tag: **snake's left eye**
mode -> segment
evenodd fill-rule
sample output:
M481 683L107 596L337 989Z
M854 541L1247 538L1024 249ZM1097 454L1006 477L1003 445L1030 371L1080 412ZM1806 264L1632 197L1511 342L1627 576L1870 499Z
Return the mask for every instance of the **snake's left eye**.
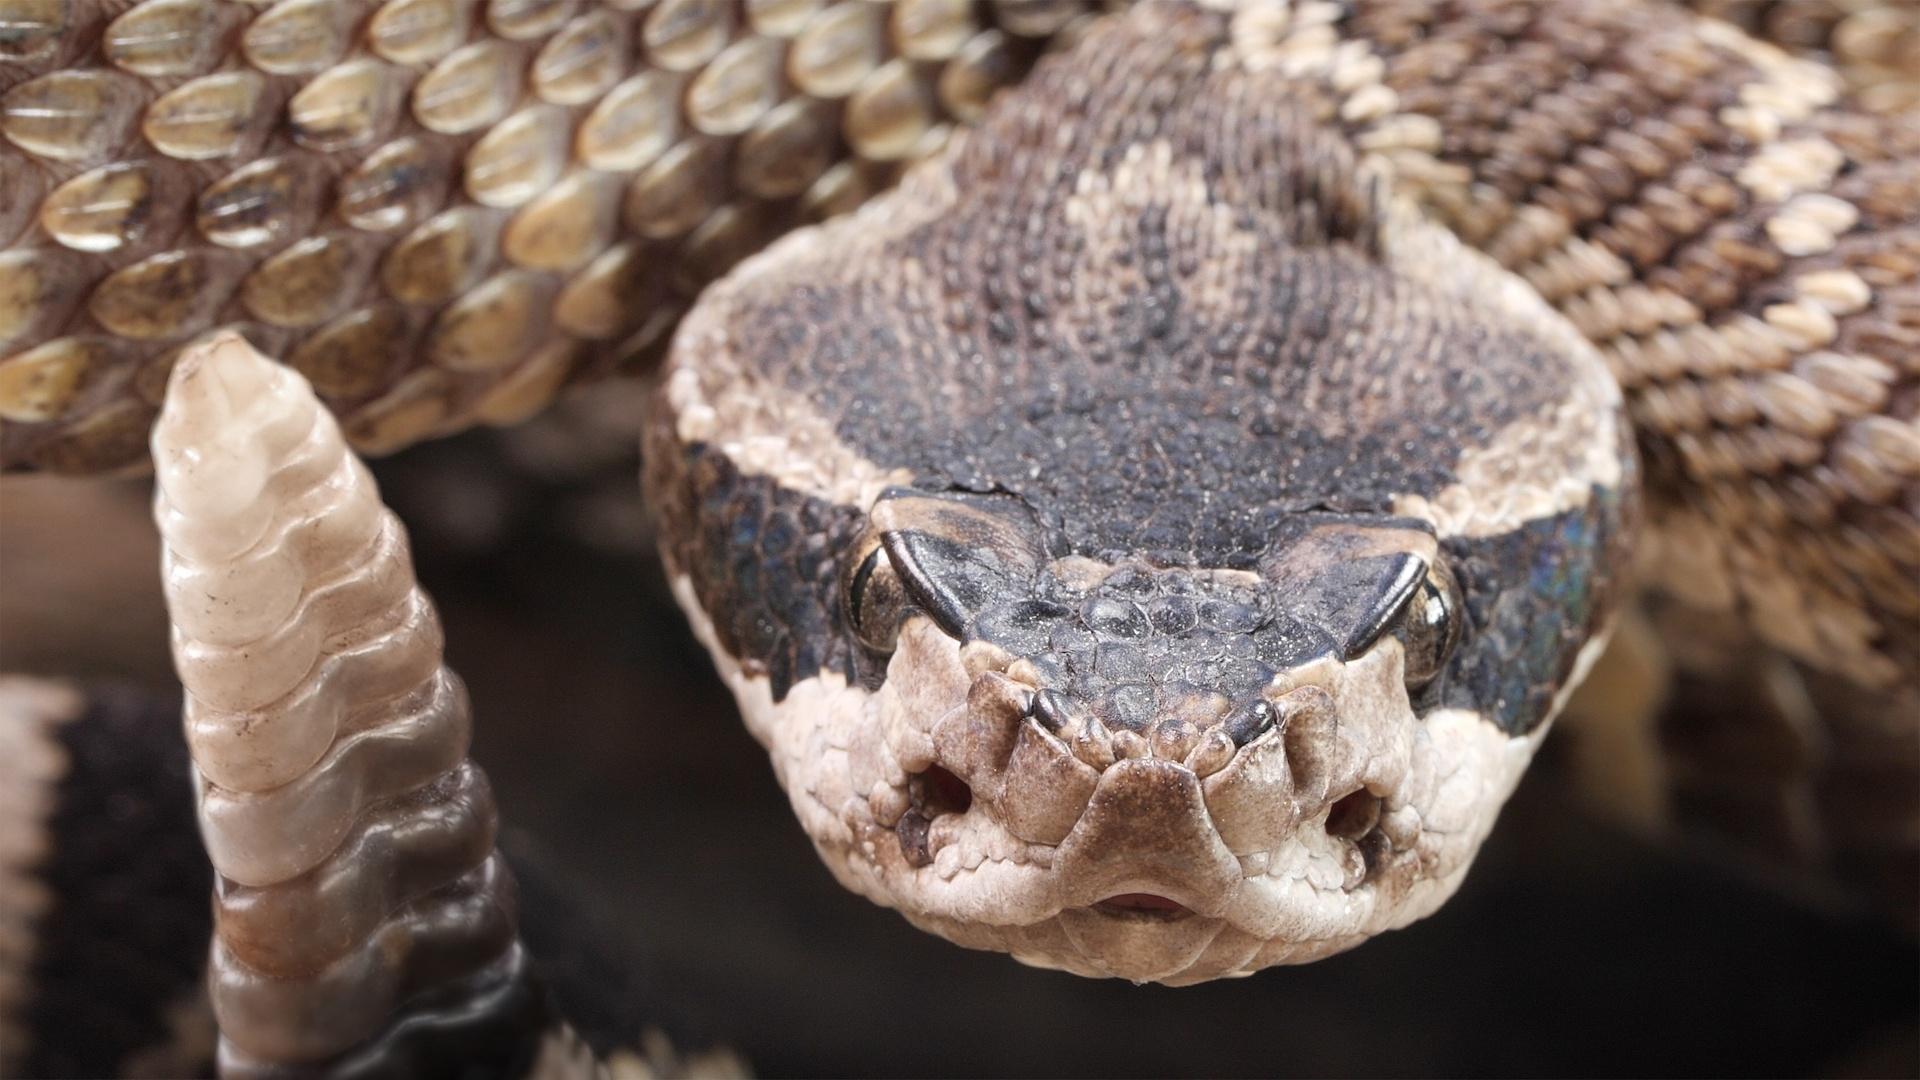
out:
M869 533L854 551L842 575L842 606L846 623L860 643L877 652L890 653L895 649L899 630L913 606L893 567L877 533Z
M1443 558L1429 564L1426 574L1409 599L1395 632L1402 642L1405 656L1405 682L1410 690L1416 690L1431 682L1445 666L1461 636L1463 602L1457 582Z

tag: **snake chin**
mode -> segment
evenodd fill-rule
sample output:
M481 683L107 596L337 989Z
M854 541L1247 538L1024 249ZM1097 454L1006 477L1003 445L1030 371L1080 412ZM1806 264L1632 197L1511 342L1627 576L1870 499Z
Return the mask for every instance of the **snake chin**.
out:
M964 646L923 617L905 624L885 681L872 693L833 674L807 679L775 703L766 683L722 659L721 668L817 849L842 884L961 946L1006 952L1024 963L1091 976L1186 985L1329 956L1431 913L1453 893L1546 728L1512 737L1468 710L1440 709L1416 717L1404 688L1400 644L1390 637L1345 664L1326 658L1277 676L1265 691L1272 721L1240 745L1222 746L1212 733L1109 731L1084 719L1052 729L1035 715L1034 698L1048 689L1027 663L983 641ZM702 636L712 635L684 578L675 587Z

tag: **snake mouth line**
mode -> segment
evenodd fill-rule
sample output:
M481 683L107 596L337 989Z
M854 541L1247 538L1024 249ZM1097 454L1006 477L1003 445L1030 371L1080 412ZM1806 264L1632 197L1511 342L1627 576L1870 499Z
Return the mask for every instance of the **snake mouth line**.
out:
M1194 912L1181 903L1159 894L1134 892L1114 895L1089 906L1091 910L1110 917L1137 921L1174 922L1192 916Z

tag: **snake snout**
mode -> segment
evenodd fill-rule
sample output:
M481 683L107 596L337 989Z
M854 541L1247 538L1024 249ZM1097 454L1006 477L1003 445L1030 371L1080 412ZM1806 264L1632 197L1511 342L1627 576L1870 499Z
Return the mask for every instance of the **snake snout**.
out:
M1341 861L1364 868L1395 784L1383 748L1397 741L1379 729L1391 719L1342 721L1330 677L1309 671L1271 685L1252 706L1237 707L1199 695L1170 709L1144 730L1108 726L1095 708L1057 687L1037 686L1017 662L977 669L962 707L950 710L931 728L932 762L912 780L912 806L899 827L903 851L915 866L928 863L969 814L977 811L1023 842L1060 848L1060 865L1088 905L1107 904L1116 896L1138 894L1154 898L1158 908L1209 909L1240 874L1233 856L1270 852L1312 830L1316 847L1335 842ZM1089 852L1098 867L1075 869L1077 851ZM1194 880L1220 877L1220 888L1191 888Z
M1121 689L1079 670L978 641L961 642L923 619L905 624L886 685L851 721L850 787L870 797L849 812L868 828L852 869L915 922L964 944L1004 949L1026 962L1139 981L1182 983L1327 955L1431 910L1457 883L1504 788L1483 789L1456 779L1483 773L1509 782L1523 756L1504 735L1463 709L1416 715L1405 685L1397 638L1347 660L1323 653L1270 672L1258 684L1159 680L1137 710L1114 711ZM809 790L832 791L829 772Z

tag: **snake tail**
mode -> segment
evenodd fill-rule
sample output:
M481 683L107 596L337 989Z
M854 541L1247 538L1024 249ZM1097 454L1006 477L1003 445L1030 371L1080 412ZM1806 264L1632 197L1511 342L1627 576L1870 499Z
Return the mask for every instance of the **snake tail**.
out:
M442 632L434 608L415 580L405 532L305 379L231 335L189 352L175 370L152 444L160 483L154 511L164 539L163 571L188 744L197 770L199 822L216 875L209 990L221 1031L219 1067L228 1076L282 1075L318 1066L335 1075L421 1075L489 1061L507 1073L531 1060L546 1021L518 939L514 880L494 846L498 815L485 775L467 759L472 720L466 689L442 661Z

